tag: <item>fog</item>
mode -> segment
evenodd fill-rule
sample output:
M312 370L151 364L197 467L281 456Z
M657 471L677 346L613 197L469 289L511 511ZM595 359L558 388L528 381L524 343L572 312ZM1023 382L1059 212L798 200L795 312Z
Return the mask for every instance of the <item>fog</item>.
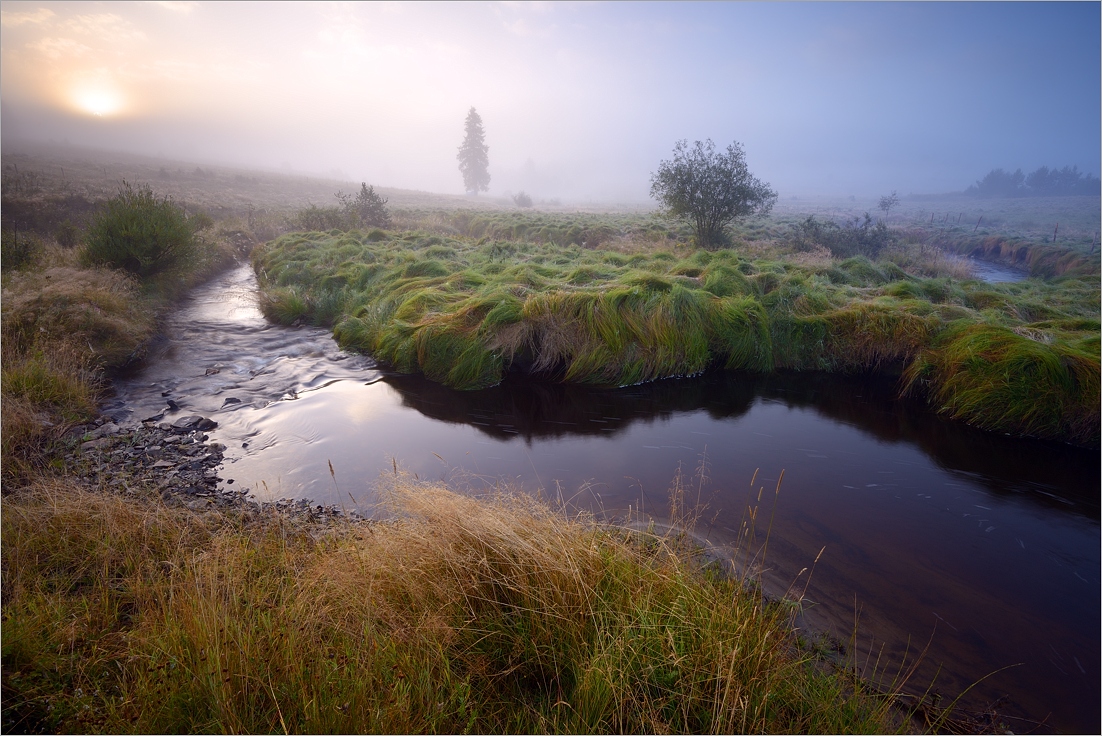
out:
M5 152L27 142L52 141L194 161L348 178L385 186L458 194L464 190L456 159L468 108L476 107L484 122L490 162L490 196L524 189L536 198L636 203L648 199L650 175L679 138L743 143L751 171L785 196L803 194L872 195L960 191L990 170L1072 165L1098 175L1100 154L1100 5L1096 3L882 3L580 4L556 3L430 4L49 3L4 1L0 23L0 134Z

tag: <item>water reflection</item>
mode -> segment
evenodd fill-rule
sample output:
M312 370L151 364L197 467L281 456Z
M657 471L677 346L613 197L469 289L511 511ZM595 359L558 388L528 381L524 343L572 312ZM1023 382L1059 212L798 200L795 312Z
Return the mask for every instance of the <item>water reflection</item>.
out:
M548 383L512 376L500 386L476 392L456 392L417 376L384 374L383 381L400 393L402 404L438 421L467 425L498 440L522 439L530 445L541 440L574 436L616 437L638 422L652 423L679 413L703 412L715 420L743 417L758 399L778 400L791 407L808 408L822 416L862 430L880 442L909 443L918 446L941 467L998 495L1018 494L1045 507L1078 513L1099 520L1099 461L1095 452L1062 444L999 435L941 419L917 401L899 399L895 379L875 376L845 376L811 373L762 376L716 372L689 379L669 380L614 390Z

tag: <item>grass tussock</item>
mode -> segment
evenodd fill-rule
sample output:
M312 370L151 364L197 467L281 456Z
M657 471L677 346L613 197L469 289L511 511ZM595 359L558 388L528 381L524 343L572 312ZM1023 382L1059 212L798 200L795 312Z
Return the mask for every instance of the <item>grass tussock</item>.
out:
M787 607L767 603L755 587L706 573L670 538L621 532L557 512L530 499L508 496L480 501L397 475L385 490L393 520L369 526L342 526L322 533L273 517L249 521L199 516L159 505L48 484L3 501L3 672L5 729L73 732L687 732L841 732L889 730L891 698L873 694L850 675L829 673L796 647Z
M1100 407L1099 382L1100 364L1097 346L1089 350L1065 344L1047 344L1044 331L1015 331L1002 327L969 324L948 330L937 343L910 365L905 376L905 386L910 389L926 383L940 411L954 417L967 419L980 427L1013 431L1034 436L1067 439L1084 444L1099 443Z
M288 234L260 248L253 254L267 316L282 322L331 325L342 346L363 351L403 372L419 372L452 388L475 389L497 384L508 370L536 372L558 380L617 385L698 373L710 367L766 372L774 370L883 371L926 375L915 360L933 361L951 326L963 324L1037 336L1063 355L1097 355L1097 317L1099 294L1097 278L1068 276L1052 281L1031 280L1015 284L987 284L970 279L965 265L931 246L900 239L876 262L861 254L837 260L822 247L787 254L775 248L767 258L749 259L740 248L713 253L666 246L630 254L608 249L508 241L481 241L424 233L352 232ZM1057 404L1063 418L1054 423L1014 420L1030 408L998 406L997 401L1026 402L1034 387L1029 375L1052 376L1040 369L1010 374L1011 390L974 393L956 403L951 415L989 428L1083 441L1079 427L1093 416L1089 392L1071 391ZM942 407L964 382L909 380L908 387L924 390ZM994 376L977 363L966 362L953 368L978 386Z

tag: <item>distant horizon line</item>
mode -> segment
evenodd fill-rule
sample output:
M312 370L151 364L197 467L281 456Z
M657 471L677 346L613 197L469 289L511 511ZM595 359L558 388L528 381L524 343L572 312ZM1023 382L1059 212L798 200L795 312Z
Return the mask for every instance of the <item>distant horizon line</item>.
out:
M302 178L342 185L367 184L381 190L425 194L474 202L509 201L514 194L524 192L532 196L536 205L559 207L574 205L601 205L658 208L654 200L572 195L543 195L520 188L515 191L508 189L480 196L467 193L434 191L429 189L374 183L339 170L326 172L298 169L286 162L278 165L243 164L228 162L200 156L188 159L164 153L151 153L132 150L109 148L57 139L45 140L29 138L6 140L0 139L0 150L4 156L27 154L36 149L71 149L92 154L130 157L147 160L152 163L215 167L238 174L251 172L288 177ZM800 191L779 192L778 204L805 199L847 199L856 200L879 199L884 193L826 191L820 188ZM985 199L985 197L967 195L967 191L974 183L959 190L939 192L909 192L899 197L924 199L953 198ZM1092 172L1082 171L1085 176L1095 176ZM1061 195L1066 196L1094 196L1090 195Z

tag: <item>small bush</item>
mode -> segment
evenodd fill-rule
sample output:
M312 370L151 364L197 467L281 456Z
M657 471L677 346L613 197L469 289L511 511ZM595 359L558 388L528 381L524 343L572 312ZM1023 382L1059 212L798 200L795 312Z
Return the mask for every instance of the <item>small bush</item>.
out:
M338 192L336 196L342 204L341 208L347 221L357 227L367 227L388 229L392 227L390 214L386 206L388 199L383 197L376 192L373 187L362 182L360 191L354 199L349 195Z
M65 248L72 248L76 246L79 241L80 234L79 230L70 220L65 219L58 227L55 233L55 238L60 245Z
M835 257L848 258L859 254L875 260L884 248L895 243L895 237L882 221L873 225L871 216L866 212L863 220L856 217L842 225L831 222L821 222L810 216L797 226L795 241L798 249L810 250L816 246L826 247Z
M125 270L141 277L147 277L169 269L193 255L197 248L194 226L182 208L166 198L158 198L148 186L134 188L124 181L119 193L107 202L105 208L93 219L82 254L82 260L87 265L104 265Z
M34 262L42 248L39 240L35 237L20 233L13 229L4 229L0 239L0 263L4 270L15 270L20 269Z
M530 195L523 191L522 191L512 197L515 205L524 208L532 207L533 201Z

